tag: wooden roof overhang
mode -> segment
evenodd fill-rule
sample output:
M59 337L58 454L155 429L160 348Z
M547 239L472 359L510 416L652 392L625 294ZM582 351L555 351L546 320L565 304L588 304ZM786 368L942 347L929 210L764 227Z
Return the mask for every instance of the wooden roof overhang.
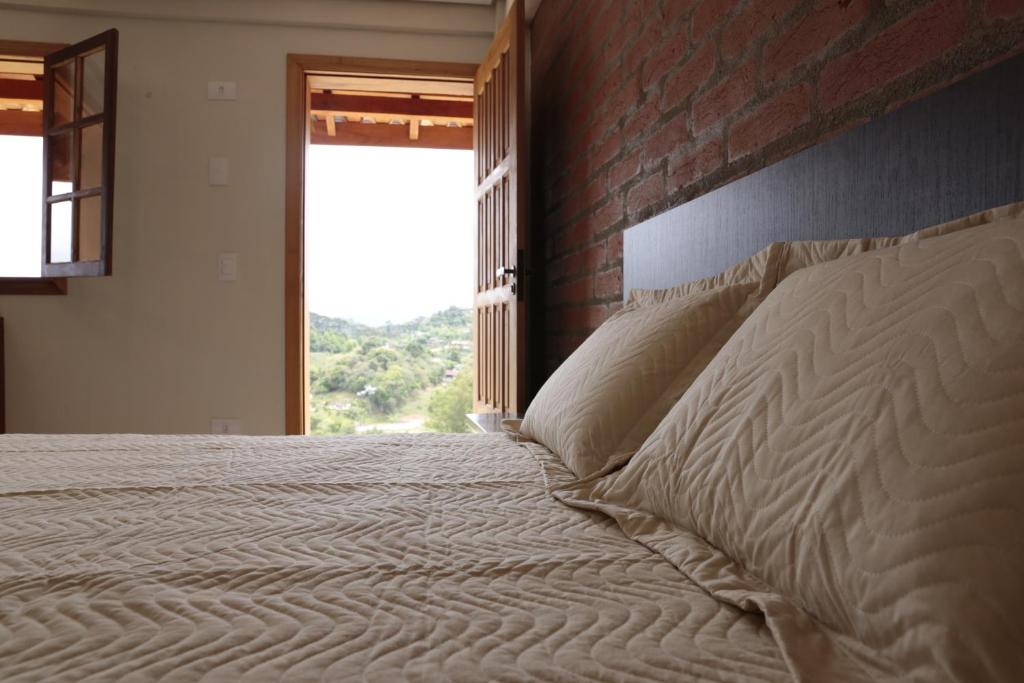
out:
M410 147L472 150L473 146L473 102L471 81L446 81L382 77L313 76L310 80L310 144Z
M0 135L42 136L43 89L42 76L42 59L8 56L0 54Z

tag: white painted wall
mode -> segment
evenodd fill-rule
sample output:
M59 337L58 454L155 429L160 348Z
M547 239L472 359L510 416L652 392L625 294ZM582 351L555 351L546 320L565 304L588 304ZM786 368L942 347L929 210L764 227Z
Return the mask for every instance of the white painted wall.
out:
M36 0L32 3L0 3L0 38L71 43L115 26L121 32L113 277L71 281L68 297L0 296L0 314L6 326L8 431L16 432L208 433L211 418L241 418L245 433L272 434L284 432L283 256L286 53L301 53L475 62L485 54L493 27L492 7L330 0L330 21L343 24L345 5L353 7L351 29L314 29L294 20L275 26L281 6L294 6L305 23L322 0L273 3L254 1L250 15L236 3L225 3L218 18L187 19L190 6L218 3ZM241 281L226 284L217 281L217 256L221 251L240 254ZM238 81L238 102L207 102L206 83L210 80ZM210 187L206 182L210 156L230 158L230 186ZM181 10L178 19L119 16L119 9L148 5ZM246 16L245 23L231 19L230 6ZM27 4L38 6L34 11L4 9ZM392 24L401 27L397 32L379 30ZM72 4L82 11L61 11Z

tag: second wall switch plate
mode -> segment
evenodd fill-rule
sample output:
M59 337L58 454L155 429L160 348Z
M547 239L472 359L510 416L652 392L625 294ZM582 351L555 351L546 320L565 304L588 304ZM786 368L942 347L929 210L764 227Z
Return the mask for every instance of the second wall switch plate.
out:
M212 186L224 186L228 185L229 171L229 163L227 158L223 157L211 157L209 161L209 184Z
M225 101L237 99L237 84L234 82L220 81L210 81L208 84L208 100L216 100Z
M218 258L218 279L223 282L230 282L237 281L239 277L238 253L221 253Z

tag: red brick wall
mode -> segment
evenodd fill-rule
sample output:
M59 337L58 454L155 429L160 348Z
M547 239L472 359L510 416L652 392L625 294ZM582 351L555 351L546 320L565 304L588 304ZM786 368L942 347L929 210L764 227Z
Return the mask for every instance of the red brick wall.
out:
M621 303L623 229L872 118L1024 48L1024 0L543 0L533 23L532 41L534 245L541 250L539 304L543 311L541 376L550 372Z

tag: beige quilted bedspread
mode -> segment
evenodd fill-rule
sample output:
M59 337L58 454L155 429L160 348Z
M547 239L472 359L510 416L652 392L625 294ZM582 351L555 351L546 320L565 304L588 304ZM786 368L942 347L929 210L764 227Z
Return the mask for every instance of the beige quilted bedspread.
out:
M83 436L0 436L0 681L521 681L743 681L788 680L787 669L762 618L716 601L690 582L666 560L626 537L604 516L568 508L545 494L545 482L564 483L567 471L540 447L517 445L503 435L324 438Z

